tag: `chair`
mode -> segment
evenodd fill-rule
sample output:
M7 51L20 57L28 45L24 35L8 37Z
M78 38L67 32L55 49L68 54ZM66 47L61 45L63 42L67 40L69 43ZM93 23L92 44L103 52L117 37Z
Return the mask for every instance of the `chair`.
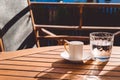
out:
M4 47L5 52L6 51L11 51L27 48L31 48L35 46L34 36L32 28L32 25L29 12L29 8L28 5L27 0L0 0L0 11L1 9L0 16L0 29L1 29L0 33L2 40L0 38L1 48L3 52L3 50L2 43ZM3 43L2 42L3 40Z
M41 8L41 4L32 2L30 2L30 0L28 1L29 3L31 16L33 25L33 29L35 34L37 47L39 47L43 44L42 43L44 44L45 43L45 39L53 40L53 42L57 44L54 45L59 45L63 44L67 41L72 40L79 40L87 42L89 41L89 36L78 36L80 35L76 36L67 34L62 34L65 33L67 33L63 31L67 30L68 32L73 31L78 31L76 30L80 28L77 26L68 26L70 25L66 26L56 25L54 23L55 22L54 18L55 10L53 9L56 9L52 7L48 8L50 6L48 5L49 6L44 6L44 9ZM53 23L54 25L50 25L49 23ZM48 14L45 12L44 11L45 9L48 13ZM43 25L38 23L41 22L43 23ZM48 20L47 20L44 18L48 18ZM38 15L43 15L41 16ZM41 40L44 39L43 41ZM47 23L49 24L46 24Z
M89 34L90 32L99 31L105 31L114 33L120 30L120 27L115 27L115 28L111 26L110 27L105 25L107 27L102 26L100 22L99 26L98 23L94 26L93 25L92 27L90 22L90 26L85 25L84 27L83 22L87 22L82 20L84 14L86 13L82 12L86 10L93 9L92 11L97 12L94 9L98 9L96 7L99 7L99 5L97 6L97 2L95 5L90 4L90 9L89 7L89 4L85 4L80 6L81 5L76 5L72 4L68 7L68 5L59 3L47 3L41 2L43 3L35 2L30 2L30 0L28 0L29 5L30 7L30 11L33 25L33 29L35 34L37 47L39 47L43 44L45 43L45 39L53 40L53 43L59 44L59 45L63 44L67 41L74 40L78 40L83 41L88 44L89 44ZM65 15L64 17L68 16L67 17L68 19L67 20L69 21L66 21L62 19L58 16L60 20L57 22L61 22L63 20L64 23L65 21L65 24L62 23L56 24L56 15L59 11L59 9L64 10L62 9L67 9L74 13L75 11L79 11L77 13L79 14L75 15L72 15L74 19L74 17L80 17L80 19L76 20L75 18L75 24L77 24L78 25L73 25L71 20L69 18L70 18L69 15ZM118 36L116 41L115 39L115 42L118 46L118 42L120 46L119 40L119 36ZM106 5L102 4L103 6L111 7L113 7L108 4ZM61 12L61 16L62 15L66 12L62 11L64 12ZM74 30L74 34L69 33L69 32L73 32ZM101 13L96 12L98 13L96 14L101 15ZM71 24L70 25L70 26L66 24L67 23ZM91 20L91 22L95 22L93 21ZM66 8L67 5L68 8ZM77 35L77 36L74 35L78 34ZM115 7L117 6L112 6ZM43 41L41 40L44 39ZM85 7L83 7L84 5ZM118 5L117 7L119 7ZM101 9L100 7L99 9ZM91 14L93 14L92 12ZM78 10L75 10L76 9ZM74 11L71 11L72 10ZM78 15L80 16L77 16ZM58 42L55 42L56 41Z
M4 50L3 40L2 39L0 35L0 52L3 52Z

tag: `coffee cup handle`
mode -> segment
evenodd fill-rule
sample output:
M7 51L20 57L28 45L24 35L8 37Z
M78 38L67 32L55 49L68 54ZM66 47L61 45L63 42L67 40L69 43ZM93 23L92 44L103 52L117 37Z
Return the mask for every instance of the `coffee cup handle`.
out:
M65 43L64 46L65 50L69 53L69 49L67 48L68 44L69 43Z

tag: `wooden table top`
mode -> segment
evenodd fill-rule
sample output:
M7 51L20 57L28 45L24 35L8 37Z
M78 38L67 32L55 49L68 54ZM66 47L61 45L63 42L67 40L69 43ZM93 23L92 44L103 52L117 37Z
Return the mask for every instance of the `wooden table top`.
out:
M83 63L82 62L78 63L71 62L63 59L62 57L61 59L60 53L64 51L64 50L63 46L50 46L48 47L44 47L28 49L16 51L10 52L4 52L0 54L0 80L120 80L120 47L116 47L114 46L111 56L110 60L107 62L99 62L91 60L87 61ZM84 46L84 51L88 52L90 51L89 46Z

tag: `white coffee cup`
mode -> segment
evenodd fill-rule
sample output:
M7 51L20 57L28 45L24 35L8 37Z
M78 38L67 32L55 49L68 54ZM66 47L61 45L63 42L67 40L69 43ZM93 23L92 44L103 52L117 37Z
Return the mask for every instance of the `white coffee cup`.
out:
M83 47L84 43L81 41L72 41L65 43L64 46L65 49L69 55L69 59L74 60L82 60L83 54Z

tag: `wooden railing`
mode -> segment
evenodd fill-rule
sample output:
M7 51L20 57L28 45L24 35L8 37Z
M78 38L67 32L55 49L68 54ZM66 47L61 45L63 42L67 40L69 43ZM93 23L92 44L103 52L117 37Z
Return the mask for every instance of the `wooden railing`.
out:
M39 39L39 38L56 39L62 41L62 42L67 39L68 40L85 40L89 39L89 35L85 36L79 36L81 35L75 36L61 35L57 35L54 33L50 31L49 30L49 29L56 30L56 31L59 30L64 30L62 31L68 30L72 30L76 31L81 30L79 31L84 30L85 30L84 34L85 33L93 31L91 30L96 31L110 31L115 32L120 30L120 27L115 25L111 26L107 25L109 26L103 26L99 25L97 26L91 25L93 26L89 25L83 25L84 9L89 8L105 8L103 7L108 8L119 8L120 6L120 4L118 3L67 3L51 2L47 3L49 2L29 2L31 15L33 24L33 28L36 36L36 39L38 47L40 46ZM56 16L54 14L54 9L60 7L66 8L66 7L74 9L74 8L78 8L77 9L79 13L79 21L78 23L80 24L74 25L67 25L61 24L63 25L57 24L49 24L49 23L50 20L51 22L51 15L52 17ZM47 21L43 21L44 22L42 24L38 23L41 21L42 22L42 20L38 20L41 19L42 19L43 16L39 16L41 13L39 13L43 11L45 10L41 10L41 7L43 7L47 10L49 15L47 16L44 13L41 15L45 15L44 17L45 17L49 18L49 21ZM48 35L46 36L44 36L40 34L43 32ZM53 12L51 14L51 10L54 6ZM93 18L95 17L93 16L92 16ZM46 9L47 7L48 9ZM45 22L47 23L44 23Z
M120 8L120 3L69 3L65 2L67 3L62 2L64 3L54 2L48 2L50 3L46 2L31 2L32 7L33 6L38 5L42 6L57 7L72 7L70 8L74 7L78 7L79 9L80 16L79 25L75 26L68 26L70 27L63 25L64 26L60 25L50 25L42 24L44 25L36 24L39 25L41 27L45 27L50 28L48 27L53 28L64 28L62 27L67 28L76 28L74 29L78 28L76 29L120 29L120 27L119 26L115 26L116 27L114 28L114 26L108 26L104 27L99 26L95 27L97 26L94 27L94 25L92 26L84 26L83 23L83 13L84 15L83 10L85 7L86 9L91 7L92 8L96 8L94 7L99 8Z

